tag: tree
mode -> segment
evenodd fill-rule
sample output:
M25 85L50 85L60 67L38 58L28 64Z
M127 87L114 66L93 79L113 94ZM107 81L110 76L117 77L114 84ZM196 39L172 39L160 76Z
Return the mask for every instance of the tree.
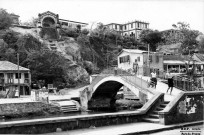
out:
M0 8L0 30L9 28L11 25L12 24L12 20L9 13L6 13L8 12L4 9Z
M32 17L29 21L25 22L22 23L22 25L30 26L35 27L37 26L38 18Z
M194 50L198 48L198 41L195 39L197 38L199 34L202 34L199 31L193 30L190 29L190 25L188 23L182 22L178 22L176 26L176 24L171 25L178 31L178 33L180 40L181 44L182 42L181 50L182 48L182 53L185 54L194 53Z
M198 41L199 45L199 52L204 53L204 35L202 35L204 34L200 35L195 39Z
M63 83L64 79L63 77L64 75L63 67L65 64L66 63L64 58L56 53L52 51L46 51L40 50L42 51L34 51L28 55L27 59L26 60L27 66L30 68L32 76L32 80L36 82L39 80L45 80L45 84L52 83L54 83L56 79L57 80L62 80Z
M161 32L159 32L155 30L156 31L149 29L144 29L146 30L142 30L140 35L139 36L141 42L145 43L150 45L150 51L156 51L157 45L157 43L162 42L163 38L162 40L162 36Z

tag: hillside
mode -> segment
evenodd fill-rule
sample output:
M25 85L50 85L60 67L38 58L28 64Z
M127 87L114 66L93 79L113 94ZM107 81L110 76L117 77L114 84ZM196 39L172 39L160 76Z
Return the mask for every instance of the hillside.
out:
M89 82L89 76L87 72L83 66L83 61L79 62L81 58L80 51L80 46L72 37L67 37L62 40L54 40L42 39L37 32L36 28L29 28L11 27L10 29L0 30L0 40L1 38L0 47L0 60L7 60L17 64L16 52L20 52L20 65L26 67L30 67L33 82L37 82L39 80L45 80L44 85L50 83L54 83L55 86L72 87L82 83L86 83ZM43 67L39 64L42 63Z

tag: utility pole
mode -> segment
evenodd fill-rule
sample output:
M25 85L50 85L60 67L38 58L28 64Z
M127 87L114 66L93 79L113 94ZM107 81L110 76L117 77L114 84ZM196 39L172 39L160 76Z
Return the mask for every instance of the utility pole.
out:
M19 73L19 53L17 53L17 58L18 70L18 97L20 97L20 79L19 76L20 78Z
M149 43L148 45L148 62L147 60L148 64L149 74L150 76L150 52Z

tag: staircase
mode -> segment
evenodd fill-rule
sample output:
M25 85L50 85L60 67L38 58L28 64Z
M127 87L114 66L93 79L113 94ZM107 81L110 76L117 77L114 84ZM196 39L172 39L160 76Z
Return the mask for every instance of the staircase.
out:
M143 118L144 123L145 122L158 123L159 123L159 116L158 112L163 110L169 102L170 101L164 101L164 102L155 108L148 116Z

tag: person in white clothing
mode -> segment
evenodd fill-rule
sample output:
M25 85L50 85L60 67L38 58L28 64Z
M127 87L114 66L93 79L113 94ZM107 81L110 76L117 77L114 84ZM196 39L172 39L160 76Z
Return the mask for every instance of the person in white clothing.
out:
M155 83L154 84L155 89L156 88L157 82L157 80L156 75L157 77L156 73L155 68L151 74L151 82Z

